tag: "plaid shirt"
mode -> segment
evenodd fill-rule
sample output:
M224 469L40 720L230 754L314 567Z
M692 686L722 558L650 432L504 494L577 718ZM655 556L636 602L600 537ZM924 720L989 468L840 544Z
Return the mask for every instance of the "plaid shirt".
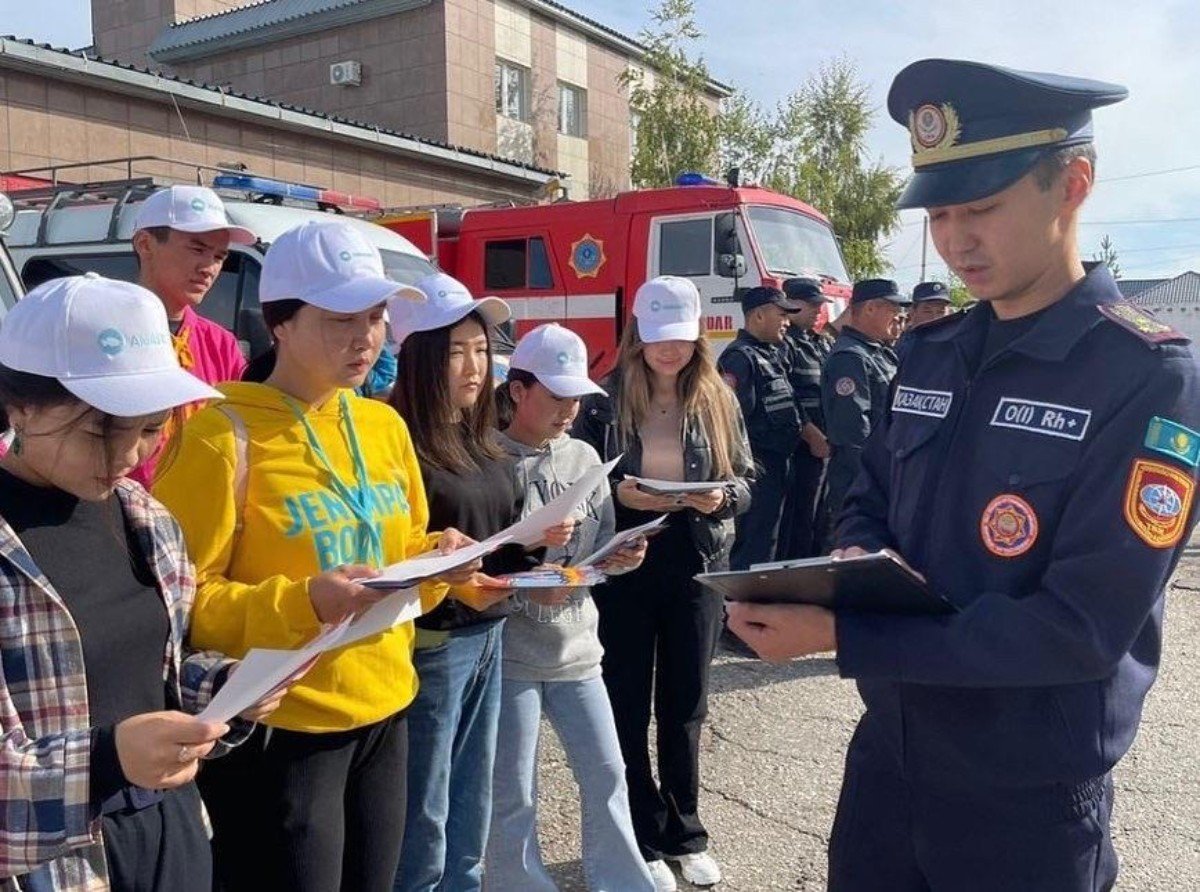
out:
M0 517L0 890L51 890L73 892L110 889L97 808L90 801L90 726L82 644L69 610L6 522ZM203 710L232 661L218 654L187 652L184 647L194 594L193 568L186 556L183 537L175 519L139 485L123 480L115 490L136 542L146 556L169 617L170 630L163 656L163 677L170 705L192 714Z

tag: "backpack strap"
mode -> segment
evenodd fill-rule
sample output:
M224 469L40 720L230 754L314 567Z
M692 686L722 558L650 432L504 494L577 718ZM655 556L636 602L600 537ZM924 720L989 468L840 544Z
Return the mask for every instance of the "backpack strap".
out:
M243 512L246 501L248 482L248 431L243 418L232 407L219 402L214 408L227 417L231 424L234 438L234 490L236 510L235 521L235 533L240 533L243 526Z

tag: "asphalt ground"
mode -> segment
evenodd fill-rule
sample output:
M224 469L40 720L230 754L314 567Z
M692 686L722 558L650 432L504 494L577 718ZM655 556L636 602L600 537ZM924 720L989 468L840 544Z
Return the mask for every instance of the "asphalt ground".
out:
M710 718L703 736L702 816L711 834L711 851L725 871L721 892L824 891L826 850L840 785L845 751L861 709L853 684L838 678L832 660L815 658L775 667L722 651L714 665ZM1115 773L1116 804L1112 830L1122 865L1117 889L1135 892L1189 892L1200 887L1200 550L1194 546L1182 561L1168 594L1163 668L1150 694L1138 739ZM562 891L587 890L580 864L578 796L567 761L549 726L543 728L539 804L543 855ZM692 888L680 878L680 890Z

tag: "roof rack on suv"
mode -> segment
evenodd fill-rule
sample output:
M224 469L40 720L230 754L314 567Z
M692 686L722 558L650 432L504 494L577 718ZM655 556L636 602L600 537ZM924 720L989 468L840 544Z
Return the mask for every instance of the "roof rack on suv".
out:
M123 211L128 204L142 200L158 188L190 181L203 186L210 179L212 188L258 203L298 206L344 214L345 209L362 213L379 211L380 203L376 200L248 172L245 165L237 162L211 165L149 155L83 162L66 163L6 172L9 176L43 183L13 190L10 194L17 208L41 211L35 244L45 245L52 215L66 208L103 205L110 208L106 240L115 240ZM75 171L89 173L96 168L108 171L124 169L125 176L79 182L65 182L64 177ZM168 172L147 173L149 169Z

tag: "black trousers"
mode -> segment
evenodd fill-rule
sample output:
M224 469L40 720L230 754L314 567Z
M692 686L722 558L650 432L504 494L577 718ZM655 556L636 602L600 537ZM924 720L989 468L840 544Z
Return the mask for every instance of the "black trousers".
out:
M792 456L792 478L783 507L783 524L781 528L776 560L788 560L805 558L820 555L826 534L825 488L825 461L814 456L803 441Z
M737 518L735 539L730 562L732 570L743 570L754 564L775 560L783 511L784 499L789 488L791 461L791 454L764 452L755 456L758 474L751 486L751 502L748 510Z
M213 853L218 888L228 892L390 892L400 858L406 805L407 727L404 712L377 723L347 732L311 734L259 727L250 739L226 756L205 765L198 783L214 825Z
M165 793L158 803L138 810L120 811L103 816L102 831L111 889L115 892L207 892L211 885L212 867L210 849L202 818L200 796L193 783Z
M964 779L964 789L949 792L911 783L901 775L897 758L873 738L870 713L862 719L848 750L844 782L829 844L829 892L1015 892L1107 892L1114 887L1118 865L1109 830L1113 799L1111 777L1100 777L1083 783L1001 790L970 786L971 779Z
M685 514L673 516L669 530L652 540L645 564L635 572L615 578L593 591L600 615L599 634L605 649L603 671L624 759L634 831L643 857L648 860L705 851L709 839L698 814L700 731L707 714L709 671L722 621L722 605L720 597L703 589L691 577L703 567L690 537ZM652 769L648 743L651 708L657 722L657 782Z

